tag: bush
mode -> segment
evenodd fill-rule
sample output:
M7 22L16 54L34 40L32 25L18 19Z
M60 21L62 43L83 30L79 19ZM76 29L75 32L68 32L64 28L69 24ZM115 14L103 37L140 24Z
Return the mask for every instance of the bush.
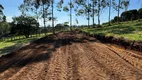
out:
M133 10L126 11L121 14L121 18L123 22L124 21L137 20L138 18L138 11L135 9Z
M142 19L142 9L141 7L138 11L139 15L139 18Z

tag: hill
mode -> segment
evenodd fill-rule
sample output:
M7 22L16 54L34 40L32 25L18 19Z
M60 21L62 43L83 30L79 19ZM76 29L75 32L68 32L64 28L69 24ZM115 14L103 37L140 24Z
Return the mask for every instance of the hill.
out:
M101 25L104 27L96 28L85 28L82 30L91 34L98 34L108 36L113 36L117 38L124 38L129 40L142 41L142 20L136 20L134 21L121 22L119 23L121 24L115 23L110 26L107 25L109 24L105 24Z

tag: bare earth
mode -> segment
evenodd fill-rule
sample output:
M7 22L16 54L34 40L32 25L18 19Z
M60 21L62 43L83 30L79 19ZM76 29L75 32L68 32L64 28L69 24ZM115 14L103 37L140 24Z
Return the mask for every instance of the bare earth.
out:
M116 46L108 45L104 44L97 41L93 38L87 37L85 35L78 33L58 33L57 36L49 36L39 40L9 55L1 57L0 60L0 80L142 80L142 52L135 52L115 47Z

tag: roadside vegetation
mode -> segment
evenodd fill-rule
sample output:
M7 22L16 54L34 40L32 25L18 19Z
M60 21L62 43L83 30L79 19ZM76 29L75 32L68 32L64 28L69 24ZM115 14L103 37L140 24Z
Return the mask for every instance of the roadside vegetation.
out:
M95 27L91 28L86 28L82 30L91 34L96 34L108 36L113 36L117 38L124 38L128 40L142 41L142 8L139 9L137 11L137 9L125 11L123 12L122 13L120 17L116 16L109 22L103 23L101 26L101 27L93 28Z
M133 21L121 22L120 23L120 24L115 23L110 26L106 25L108 24L102 25L104 27L94 28L86 28L82 29L82 30L91 34L96 34L109 36L113 36L117 38L124 38L129 40L142 41L142 20L134 20L136 21L131 22Z
M30 43L31 42L41 38L45 36L44 34L40 34L40 36L33 35L28 38L25 38L25 36L17 36L13 37L13 40L10 39L12 38L7 38L3 41L0 41L0 56L10 53L10 52L18 49ZM46 34L50 34L52 33L48 33Z

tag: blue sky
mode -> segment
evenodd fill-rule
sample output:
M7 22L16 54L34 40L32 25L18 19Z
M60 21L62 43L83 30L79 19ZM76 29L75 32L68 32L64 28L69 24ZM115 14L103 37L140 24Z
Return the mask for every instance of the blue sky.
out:
M18 7L21 3L22 5L23 0L0 0L0 4L1 4L3 5L5 9L4 8L4 13L7 17L7 21L10 22L12 21L12 17L14 16L18 16L22 13L18 10ZM57 9L55 8L55 14L54 14L58 21L57 20L56 25L57 23L61 23L69 21L69 17L67 12L60 12L56 11ZM130 4L128 8L128 10L133 9L140 9L138 8L142 7L142 0L139 1L141 2L137 2L140 0L130 0ZM101 23L109 21L108 20L108 9L106 9L101 13L101 17L100 20L101 18ZM86 17L80 16L82 17L78 17L79 25L87 25L87 22ZM111 18L114 18L112 17L117 16L117 12L116 11L112 11ZM73 24L76 24L75 19L76 18L73 14ZM95 16L95 23L97 23L97 16ZM42 26L42 19L39 21ZM92 25L92 20L90 22ZM122 13L124 10L121 10ZM50 22L47 23L50 24ZM59 0L55 0L57 1ZM68 0L64 0L66 1Z

